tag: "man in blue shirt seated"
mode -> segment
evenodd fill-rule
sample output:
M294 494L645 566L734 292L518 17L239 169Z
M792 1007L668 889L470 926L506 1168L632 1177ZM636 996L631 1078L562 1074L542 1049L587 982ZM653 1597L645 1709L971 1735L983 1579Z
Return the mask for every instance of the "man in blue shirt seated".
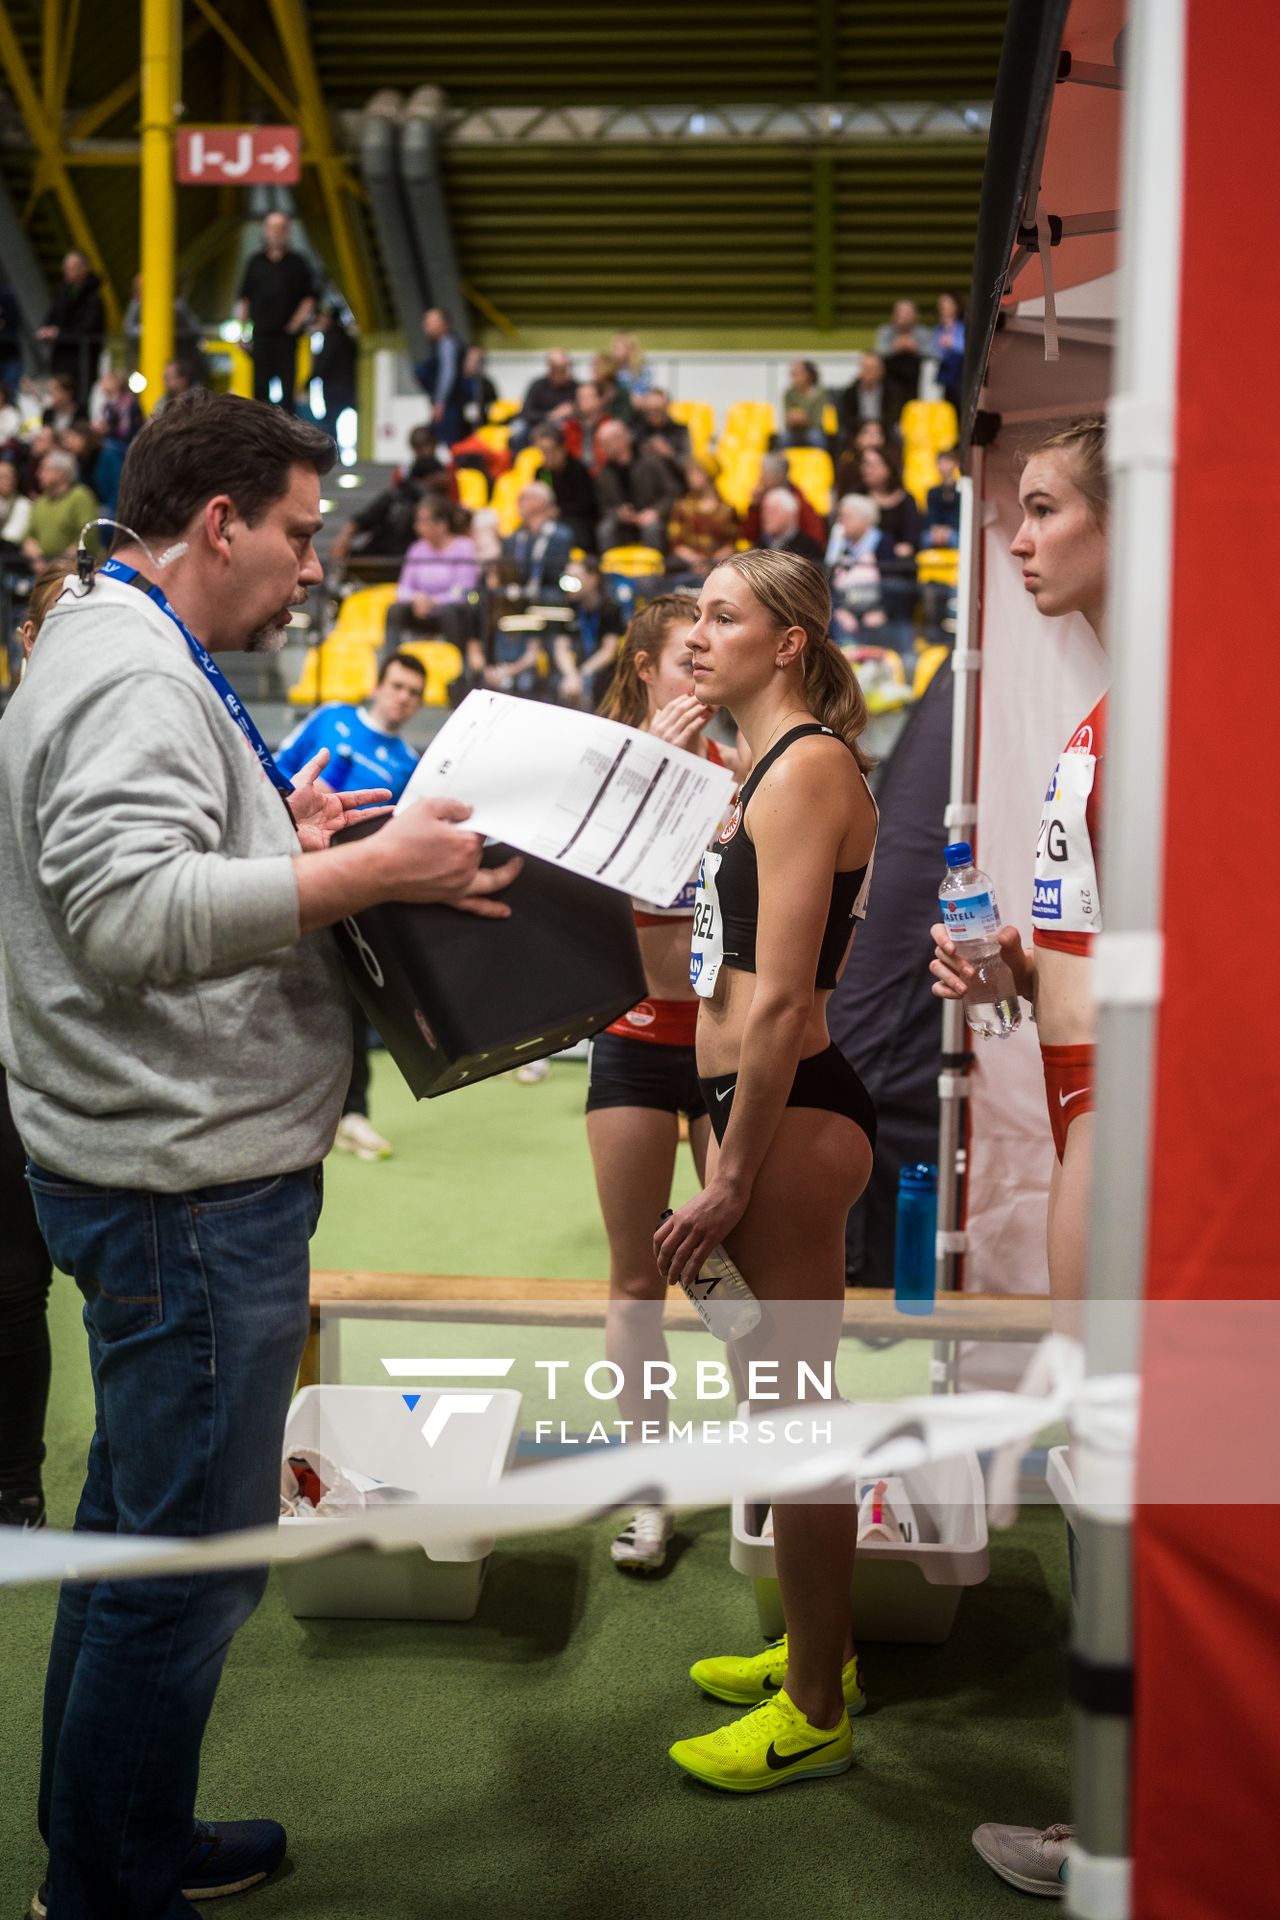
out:
M323 749L330 754L319 783L334 791L375 786L390 789L393 802L400 798L419 756L398 736L422 706L426 678L423 664L411 654L397 652L384 662L378 683L365 708L335 703L321 707L288 736L274 756L277 765L291 780ZM352 998L353 1066L334 1145L368 1161L390 1156L391 1144L374 1129L368 1118L369 1065L368 1024L363 1011Z

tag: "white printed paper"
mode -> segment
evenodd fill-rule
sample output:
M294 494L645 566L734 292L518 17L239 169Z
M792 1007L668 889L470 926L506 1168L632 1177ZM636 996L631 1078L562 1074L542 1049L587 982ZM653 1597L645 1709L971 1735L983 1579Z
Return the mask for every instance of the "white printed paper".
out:
M412 774L396 810L428 797L449 797L472 807L471 826L487 836L662 908L670 905L693 874L730 801L735 779L729 770L641 731L603 718L487 691L472 691L437 734Z

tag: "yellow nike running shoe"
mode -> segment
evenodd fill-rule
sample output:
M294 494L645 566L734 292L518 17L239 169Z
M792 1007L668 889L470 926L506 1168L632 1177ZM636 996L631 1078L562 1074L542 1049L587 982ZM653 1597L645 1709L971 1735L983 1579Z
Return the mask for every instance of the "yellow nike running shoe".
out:
M751 1705L777 1696L782 1689L787 1667L787 1636L783 1636L754 1657L720 1657L698 1661L690 1670L691 1679L708 1695L731 1704ZM858 1659L856 1653L842 1670L842 1686L847 1711L851 1717L861 1713L867 1705L867 1697L861 1686Z
M852 1736L848 1715L843 1713L836 1729L819 1729L810 1724L783 1690L732 1722L706 1735L676 1742L669 1750L671 1758L684 1770L708 1786L735 1792L758 1792L796 1780L827 1777L845 1772L853 1765Z

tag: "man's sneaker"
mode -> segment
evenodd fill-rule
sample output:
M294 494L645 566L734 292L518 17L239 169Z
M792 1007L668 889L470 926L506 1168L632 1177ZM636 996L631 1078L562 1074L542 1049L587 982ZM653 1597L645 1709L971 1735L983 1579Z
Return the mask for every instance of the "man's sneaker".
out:
M1074 1832L1070 1825L1056 1824L1042 1830L1021 1826L988 1823L977 1827L972 1836L973 1845L987 1865L1006 1882L1025 1892L1043 1897L1062 1898L1066 1893L1068 1848Z
M24 1530L32 1530L46 1527L47 1517L43 1495L38 1493L22 1495L8 1494L0 1491L0 1524Z
M750 1792L765 1790L797 1780L828 1777L847 1771L853 1762L851 1727L846 1713L834 1729L814 1728L783 1690L738 1719L709 1734L676 1742L669 1750L671 1759L703 1784L729 1791Z
M373 1161L392 1156L392 1145L374 1129L366 1116L358 1113L349 1113L342 1116L336 1133L334 1145L338 1150L348 1152L365 1161Z
M704 1692L719 1700L747 1706L781 1694L787 1666L787 1639L785 1635L758 1655L751 1657L723 1657L700 1660L690 1670L690 1676ZM842 1687L848 1715L855 1716L864 1710L868 1702L860 1683L858 1658L856 1653L842 1670Z
M618 1568L631 1573L647 1574L660 1571L665 1564L668 1544L672 1536L673 1524L669 1514L657 1507L645 1507L638 1510L612 1543L611 1556Z
M264 1881L283 1861L287 1843L285 1829L273 1820L222 1822L197 1822L183 1867L181 1892L187 1900L203 1902L243 1892ZM50 1887L46 1880L32 1900L29 1920L46 1920Z

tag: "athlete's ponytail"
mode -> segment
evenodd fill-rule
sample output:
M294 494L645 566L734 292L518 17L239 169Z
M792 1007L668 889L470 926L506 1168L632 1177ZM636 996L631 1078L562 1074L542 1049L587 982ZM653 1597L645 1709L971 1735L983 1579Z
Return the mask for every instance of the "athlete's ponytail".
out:
M693 625L697 618L697 604L688 593L674 592L656 597L640 608L630 621L620 647L612 680L598 710L601 715L633 727L643 727L649 716L649 688L640 671L643 661L657 665L670 633L677 624Z
M830 592L823 570L811 561L782 550L753 549L732 554L718 565L741 574L759 603L784 627L800 627L805 631L804 694L811 713L843 740L864 773L874 764L858 743L868 719L864 695L850 664L830 635L832 611Z

